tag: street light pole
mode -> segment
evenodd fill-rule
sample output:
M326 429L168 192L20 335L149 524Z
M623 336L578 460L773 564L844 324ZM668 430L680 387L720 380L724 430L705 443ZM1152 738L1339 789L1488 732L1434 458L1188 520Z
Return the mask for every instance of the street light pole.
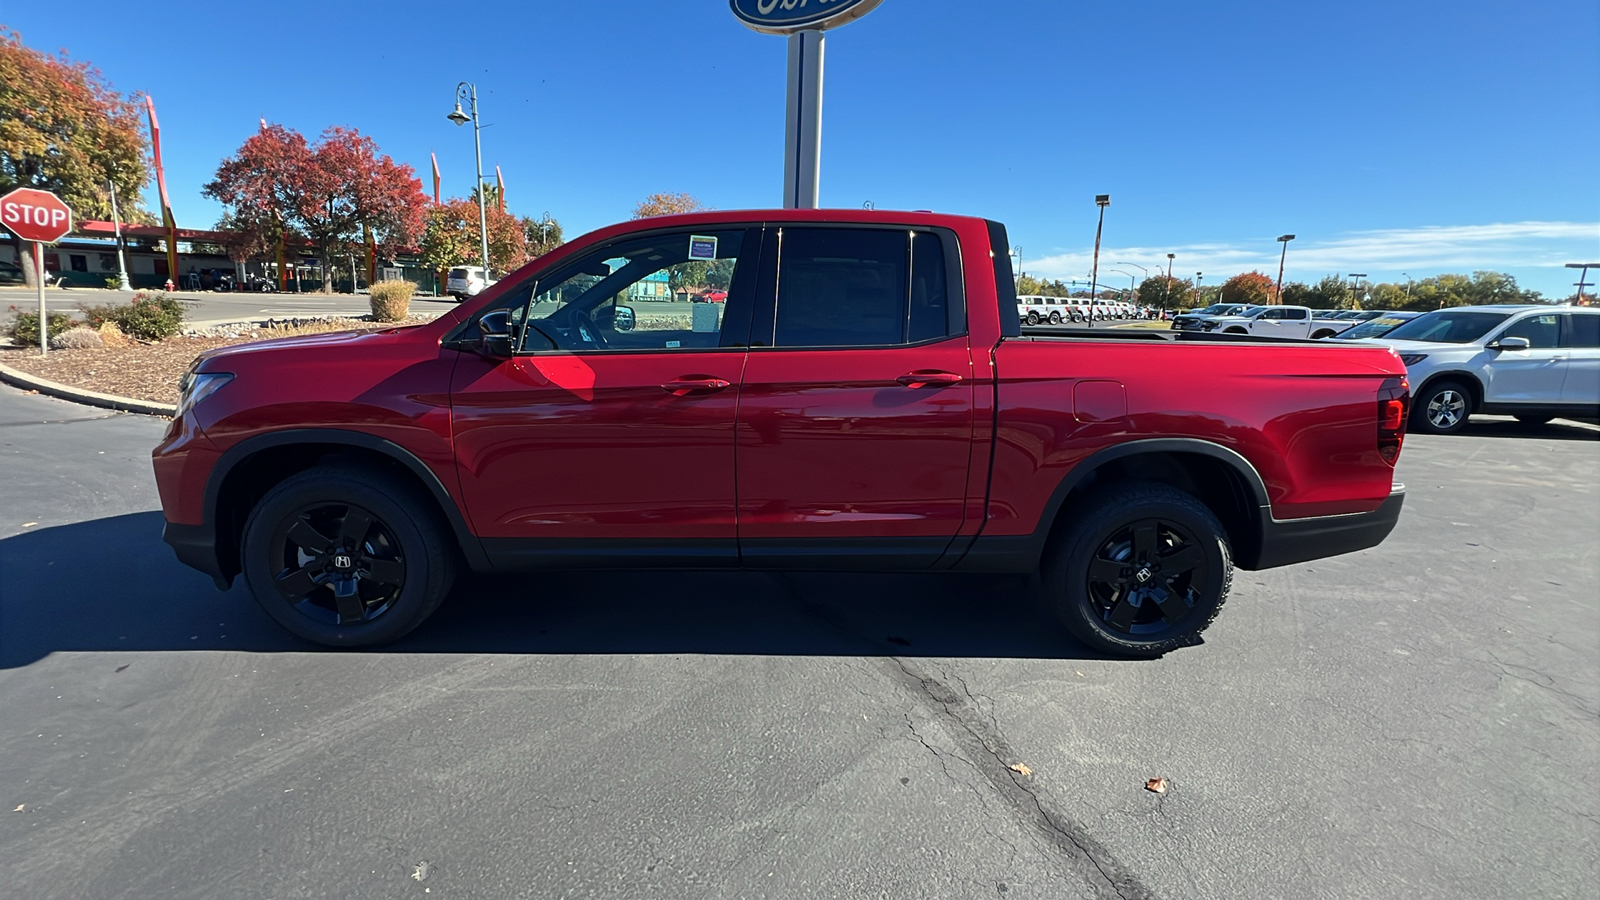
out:
M456 91L457 98L454 110L447 118L460 126L469 121L473 122L477 168L477 190L480 220L481 263L486 281L492 277L490 268L487 236L486 205L481 148L481 126L478 109L475 84L463 81L458 84ZM470 102L471 113L470 118L463 112L461 104L464 99Z
M1163 307L1166 308L1170 302L1171 271L1175 254L1170 252L1166 254L1168 262L1166 280L1164 283Z
M131 285L126 268L122 235L114 179L108 179L118 259L118 291L131 291Z
M1359 281L1366 277L1366 273L1348 273L1348 276L1351 280L1352 308L1358 308L1360 298L1356 295L1359 288Z
M1411 294L1413 278L1406 273L1402 273L1402 276L1406 278L1407 280L1406 299L1409 304Z
M1584 288L1589 283L1585 282L1588 268L1600 268L1600 262L1592 262L1590 263L1571 263L1565 264L1565 267L1571 269L1580 269L1580 280L1576 283L1577 291L1576 305L1582 306L1585 305Z
M1285 234L1278 237L1276 240L1282 244L1282 251L1280 257L1280 269L1277 284L1277 298L1279 306L1283 304L1283 297L1282 293L1284 270L1286 259L1287 243L1295 239L1296 235L1292 234Z
M1091 308L1096 295L1098 264L1098 256L1103 228L1104 211L1110 201L1109 193L1095 196L1095 202L1099 210L1099 215L1093 257L1090 294ZM1090 323L1092 328L1092 317Z

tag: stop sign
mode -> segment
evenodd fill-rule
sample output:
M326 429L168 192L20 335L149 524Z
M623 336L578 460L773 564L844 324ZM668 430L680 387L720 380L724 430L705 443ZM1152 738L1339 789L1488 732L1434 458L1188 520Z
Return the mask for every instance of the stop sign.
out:
M71 231L72 213L63 201L51 192L21 187L0 198L0 224L18 237L25 240L43 243L55 242Z

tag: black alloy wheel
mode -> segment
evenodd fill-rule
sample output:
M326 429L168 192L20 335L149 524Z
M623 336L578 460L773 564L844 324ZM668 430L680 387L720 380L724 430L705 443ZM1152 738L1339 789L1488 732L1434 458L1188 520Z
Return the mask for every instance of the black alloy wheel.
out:
M455 540L430 497L393 474L345 465L328 465L292 475L267 492L249 513L240 550L244 581L261 607L284 628L305 640L336 647L370 646L396 640L416 627L436 610L450 590L457 565Z
M355 504L320 504L303 508L280 522L271 540L278 548L274 586L284 601L308 618L330 624L353 625L372 621L390 611L405 582L406 566L395 535L371 512Z
M1062 514L1074 517L1070 526L1054 540L1044 567L1045 596L1073 635L1095 649L1126 656L1149 658L1198 642L1200 633L1214 620L1226 600L1232 581L1232 563L1225 530L1210 509L1191 495L1164 484L1134 482L1104 487L1071 504Z

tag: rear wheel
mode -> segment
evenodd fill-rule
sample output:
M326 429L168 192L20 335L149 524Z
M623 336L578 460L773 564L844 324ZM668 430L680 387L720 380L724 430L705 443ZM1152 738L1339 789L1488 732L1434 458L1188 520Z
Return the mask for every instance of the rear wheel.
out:
M1334 331L1325 329L1317 332L1311 335L1311 339L1323 339L1331 337L1336 333Z
M1054 540L1045 560L1043 579L1047 602L1073 635L1090 647L1120 655L1149 658L1198 642L1200 633L1214 620L1227 598L1233 571L1225 530L1210 509L1191 495L1160 483L1132 483L1100 489L1074 508L1082 513Z
M1451 434L1463 430L1473 410L1473 397L1464 385L1455 381L1445 380L1429 384L1419 395L1415 406L1414 425L1418 431L1436 434Z
M329 646L367 646L394 641L412 630L436 610L451 587L456 567L453 539L433 506L409 486L392 477L329 465L297 473L270 490L251 512L244 531L241 556L244 579L256 600L275 621L302 639Z
M1031 325L1036 325L1040 323L1040 317L1037 311L1029 311L1027 314L1027 323Z
M1049 316L1049 320L1050 324L1055 325L1061 324L1062 320L1061 314L1057 311L1052 311Z

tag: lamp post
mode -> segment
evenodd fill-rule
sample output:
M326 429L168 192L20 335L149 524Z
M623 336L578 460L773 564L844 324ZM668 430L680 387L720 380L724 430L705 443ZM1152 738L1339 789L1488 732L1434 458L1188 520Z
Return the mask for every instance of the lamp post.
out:
M1017 261L1017 268L1014 277L1014 282L1023 276L1022 265L1023 259L1021 245L1016 245L1010 251L1011 255L1016 257Z
M1103 228L1104 211L1110 202L1109 194L1095 195L1095 202L1099 210L1099 215L1092 263L1090 297L1092 306L1096 295L1098 264L1098 256ZM1092 317L1090 323L1092 327Z
M1360 301L1357 292L1359 288L1360 279L1366 278L1366 273L1347 273L1350 280L1352 309L1357 308Z
M1282 244L1282 251L1280 257L1280 269L1277 284L1277 299L1280 306L1283 302L1283 298L1282 293L1284 270L1286 259L1287 244L1297 237L1293 234L1285 234L1278 237L1276 240Z
M480 211L480 228L481 262L486 282L491 276L487 236L486 203L484 187L481 148L481 127L477 105L475 85L464 81L457 85L455 110L446 117L459 126L466 124L469 120L473 123L477 166L477 192ZM462 100L469 100L471 111L470 118L462 109Z
M126 268L122 235L114 179L108 179L118 259L118 291L128 291L132 289Z
M1196 301L1198 305L1205 306L1206 304L1203 295L1203 272L1196 271Z
M1591 262L1589 263L1571 263L1565 264L1565 267L1571 269L1580 269L1580 280L1576 283L1577 293L1576 305L1582 306L1586 305L1583 290L1587 285L1586 278L1588 268L1600 268L1600 262Z
M1411 294L1413 279L1406 272L1401 275L1407 279L1406 298L1408 304Z

